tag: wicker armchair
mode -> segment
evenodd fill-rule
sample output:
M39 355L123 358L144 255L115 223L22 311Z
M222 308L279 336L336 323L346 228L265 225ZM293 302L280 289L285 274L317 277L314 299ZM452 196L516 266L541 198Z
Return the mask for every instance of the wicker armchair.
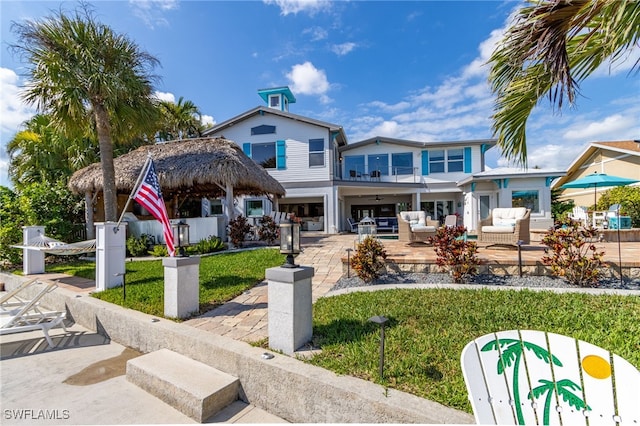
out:
M520 207L518 208L497 208L493 209L489 217L481 221L478 231L478 242L485 243L503 245L517 245L518 241L522 241L523 244L530 244L530 209Z
M422 211L406 211L398 214L398 240L410 243L419 242L424 243L428 242L428 238L434 236L439 225L438 221L432 220Z

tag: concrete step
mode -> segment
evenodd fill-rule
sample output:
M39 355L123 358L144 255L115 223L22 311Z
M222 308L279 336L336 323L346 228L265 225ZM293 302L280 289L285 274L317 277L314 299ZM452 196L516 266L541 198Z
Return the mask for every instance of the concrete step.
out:
M198 422L203 422L207 419L238 399L240 384L238 379L228 374L207 365L166 349L162 349L127 361L126 376L128 380Z

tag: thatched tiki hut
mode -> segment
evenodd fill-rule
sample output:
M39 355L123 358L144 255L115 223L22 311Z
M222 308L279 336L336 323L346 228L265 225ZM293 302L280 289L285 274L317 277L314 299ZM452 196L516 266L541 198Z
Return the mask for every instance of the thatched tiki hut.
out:
M118 194L118 209L121 213L138 178L148 155L153 159L170 220L181 217L201 217L200 201L204 199L224 198L226 221L236 216L233 199L238 195L268 196L273 202L285 194L285 189L263 168L248 157L235 142L222 138L197 138L144 146L114 159L116 186ZM105 220L101 200L103 185L100 163L95 163L74 173L68 183L69 189L75 193L85 195L86 207L87 230L89 235L93 235L93 222ZM131 202L126 210L135 214L137 219L154 219L135 202Z

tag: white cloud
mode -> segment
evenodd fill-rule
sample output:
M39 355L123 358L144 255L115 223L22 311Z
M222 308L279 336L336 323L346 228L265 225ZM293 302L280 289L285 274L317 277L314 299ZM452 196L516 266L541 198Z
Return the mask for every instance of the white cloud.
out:
M300 12L305 12L311 15L313 15L318 12L329 10L331 7L331 2L324 0L263 0L264 3L268 5L277 5L281 10L281 15L285 16L291 14L296 14Z
M345 43L333 45L331 48L332 51L339 56L343 56L349 53L358 46L356 45L358 44L351 42L345 42Z
M153 96L159 100L161 101L175 103L175 95L169 92L165 92L155 91Z
M487 63L496 47L503 37L506 30L505 28L501 28L492 31L489 37L480 44L479 49L480 55L464 68L462 75L467 78L481 76L487 76L489 67L488 67Z
M580 141L611 140L611 135L624 133L626 130L630 130L638 126L638 116L625 115L621 114L615 114L606 117L600 120L587 123L577 123L570 127L562 136L567 140Z
M211 126L215 125L216 121L215 120L212 116L203 114L201 117L201 121L203 125L207 126Z
M321 27L311 27L313 28L308 28L304 30L303 29L303 34L310 34L311 36L311 41L318 41L326 39L328 36L328 31L325 29Z
M293 92L305 95L320 95L322 103L327 103L332 100L326 95L330 88L325 71L317 69L310 61L304 62L306 63L294 65L286 76L289 79L291 88Z
M408 109L411 105L411 103L406 101L401 101L397 103L393 104L388 104L384 102L378 101L373 101L367 104L368 106L382 110L386 112L395 113Z
M169 22L164 16L165 13L178 8L178 0L129 0L129 4L133 14L144 22L146 26L152 29L158 26L169 27Z
M547 169L556 169L561 170L566 169L571 162L581 153L585 146L578 144L570 145L564 144L550 143L548 144L539 145L529 147L527 155L527 161L529 169L536 167ZM515 167L515 163L508 161L505 157L500 157L497 161L498 166L503 167Z
M17 132L20 125L35 114L35 110L24 104L20 98L19 92L20 88L19 76L11 69L0 67L0 130L4 133L9 133L13 134Z

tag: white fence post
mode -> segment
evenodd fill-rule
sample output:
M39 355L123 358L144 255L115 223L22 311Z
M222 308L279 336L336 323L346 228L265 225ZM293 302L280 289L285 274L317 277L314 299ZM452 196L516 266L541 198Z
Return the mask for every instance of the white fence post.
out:
M123 284L125 269L126 247L126 222L122 222L117 228L115 222L107 222L103 223L96 223L96 291L103 291L107 289L124 285Z
M45 253L37 250L23 249L23 271L24 275L37 274L45 273ZM28 245L28 241L32 239L44 234L45 226L23 226L23 245Z

